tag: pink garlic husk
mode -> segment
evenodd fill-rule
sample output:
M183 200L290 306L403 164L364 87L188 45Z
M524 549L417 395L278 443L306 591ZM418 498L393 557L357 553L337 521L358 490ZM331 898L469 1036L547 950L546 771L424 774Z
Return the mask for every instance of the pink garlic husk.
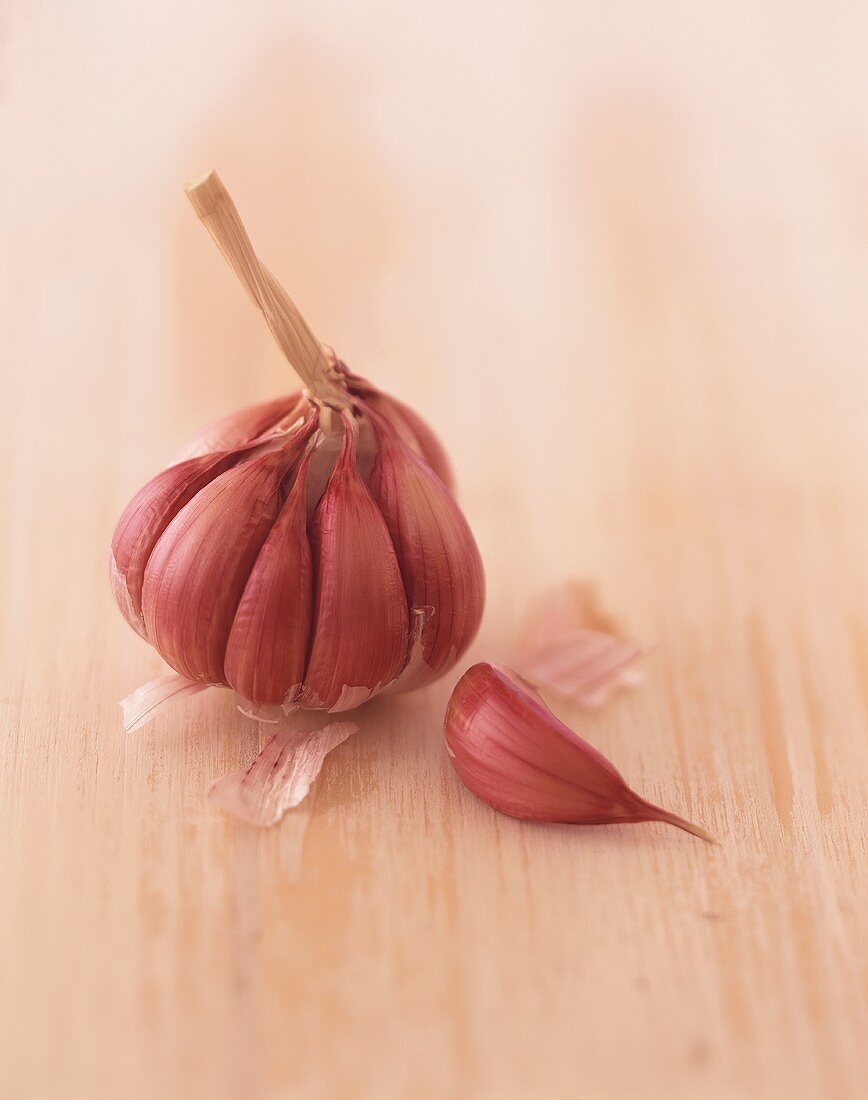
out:
M254 825L265 827L278 823L287 811L299 805L306 797L322 768L327 754L358 731L358 726L350 722L330 723L317 729L304 729L280 708L260 707L250 710L240 703L238 710L261 723L267 741L250 765L216 780L210 788L209 799L226 812ZM183 699L209 689L210 685L190 680L178 674L168 674L142 685L121 702L127 732L137 730Z
M142 685L120 701L124 729L128 732L132 732L143 727L174 703L208 689L210 685L191 680L174 672L156 678Z
M550 588L534 600L522 624L512 658L512 667L524 678L543 690L549 690L563 698L589 709L600 707L618 688L633 687L642 682L643 676L637 664L646 651L623 635L614 620L602 610L595 588L586 582L570 580Z
M483 662L473 665L460 679L451 696L444 721L445 743L453 766L468 789L499 812L525 820L586 825L662 821L709 841L714 839L705 829L650 803L631 790L615 767L588 743L557 719L526 682L506 667Z
M358 731L358 726L350 722L331 723L317 730L309 731L297 728L284 719L275 731L269 735L265 745L250 765L216 780L209 792L209 799L222 810L251 824L261 827L269 827L278 823L287 811L297 806L304 800L322 768L326 755Z

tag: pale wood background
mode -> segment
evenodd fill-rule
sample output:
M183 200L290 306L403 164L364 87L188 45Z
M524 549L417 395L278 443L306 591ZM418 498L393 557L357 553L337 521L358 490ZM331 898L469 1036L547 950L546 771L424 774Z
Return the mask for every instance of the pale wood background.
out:
M462 1098L854 1097L868 1095L868 864L864 834L868 781L868 22L863 4L296 3L290 11L226 3L19 3L3 19L0 471L2 642L0 1093L9 1097ZM596 577L607 602L641 641L658 644L643 687L592 718L560 708L649 797L705 823L724 839L717 850L665 827L535 828L496 816L457 785L441 747L438 725L451 684L362 712L363 735L334 753L310 811L265 834L222 817L204 799L209 781L252 756L258 735L222 692L192 700L135 737L122 735L117 699L161 668L113 608L105 563L112 526L127 498L206 419L289 385L277 351L184 200L182 181L215 163L236 195L261 253L348 362L424 411L448 443L488 568L490 602L474 656L500 657L531 593L561 576Z

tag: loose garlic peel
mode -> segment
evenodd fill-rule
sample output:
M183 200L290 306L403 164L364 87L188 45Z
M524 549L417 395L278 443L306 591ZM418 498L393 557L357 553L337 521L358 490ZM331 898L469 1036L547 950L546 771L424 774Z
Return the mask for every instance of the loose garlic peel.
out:
M548 589L533 601L524 620L512 656L512 666L523 678L541 689L550 691L585 708L592 709L603 704L613 692L623 687L633 687L642 681L642 673L636 664L646 651L622 634L618 625L602 608L595 588L586 582L568 580Z
M285 292L256 256L230 197L214 172L187 186L193 206L263 315L283 352L304 381L305 390L240 410L203 430L183 448L175 462L137 493L121 517L113 538L111 568L114 591L122 614L179 675L154 682L128 700L127 725L138 725L165 703L212 684L233 687L252 714L271 707L348 711L385 689L408 690L434 680L456 662L476 634L484 605L484 577L476 543L451 491L451 470L442 446L420 415L353 373L317 340Z

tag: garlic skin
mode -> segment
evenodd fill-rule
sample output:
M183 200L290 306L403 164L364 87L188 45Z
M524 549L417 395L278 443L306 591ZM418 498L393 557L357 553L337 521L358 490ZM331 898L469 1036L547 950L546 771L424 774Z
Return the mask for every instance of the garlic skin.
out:
M451 491L451 471L443 447L420 415L356 375L320 344L290 299L254 252L233 202L213 171L187 185L192 204L266 321L283 352L306 384L304 390L244 408L203 429L180 452L179 459L138 492L120 518L112 543L111 576L117 603L130 625L155 648L181 678L138 701L129 721L196 684L232 686L248 706L347 711L384 690L408 690L436 679L459 659L476 633L483 609L484 583L478 547Z
M164 710L180 700L208 689L208 684L190 680L176 673L158 677L142 685L120 701L125 731L131 732L140 728L150 722Z
M550 691L586 709L598 708L617 690L642 683L643 675L637 663L646 651L622 634L618 625L602 608L595 588L586 582L568 580L548 589L533 601L520 630L511 661L514 671L537 688Z
M316 731L297 730L283 720L251 765L218 779L210 789L209 800L224 811L252 825L264 828L277 824L287 812L303 801L322 768L326 756L359 730L355 724L347 722L331 723Z
M460 679L451 696L444 721L445 743L453 766L467 788L499 812L524 820L585 825L659 821L668 823L710 842L714 839L705 829L650 803L631 790L615 767L600 753L556 718L527 684L507 668L483 662L472 666Z

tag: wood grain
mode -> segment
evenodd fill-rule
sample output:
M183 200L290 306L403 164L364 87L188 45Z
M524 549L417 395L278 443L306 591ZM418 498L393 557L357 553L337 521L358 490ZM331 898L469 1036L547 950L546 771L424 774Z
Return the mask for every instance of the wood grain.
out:
M868 1092L868 863L865 840L868 742L868 19L850 5L495 5L430 5L301 3L282 16L268 6L241 19L230 3L147 6L92 3L19 7L9 21L3 133L0 455L0 601L5 749L0 764L0 1092L11 1097L522 1098L855 1097ZM182 183L215 163L237 199L260 253L321 335L355 368L425 411L447 442L487 567L490 602L473 656L501 658L531 594L564 575L595 578L607 604L653 652L644 685L593 716L558 708L647 797L704 824L724 840L716 850L662 825L584 829L527 826L493 814L458 785L441 746L439 724L454 675L430 690L360 711L361 734L331 756L311 804L267 833L225 818L204 799L209 782L252 757L259 735L223 692L198 696L135 736L123 736L117 699L161 668L113 608L105 562L112 527L127 498L208 418L290 387L279 351L189 210Z

